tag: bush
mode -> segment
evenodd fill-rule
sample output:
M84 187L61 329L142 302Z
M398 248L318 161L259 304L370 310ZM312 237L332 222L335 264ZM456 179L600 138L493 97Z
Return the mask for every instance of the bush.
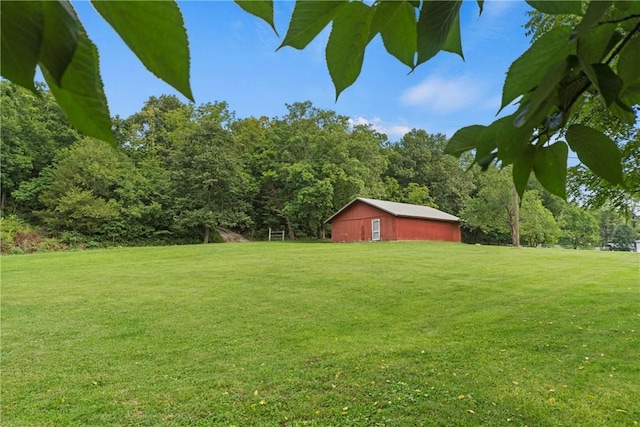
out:
M14 215L0 218L0 253L7 254L20 254L37 252L38 251L42 241L46 239L46 233L42 230L32 226L20 218Z
M637 234L633 228L633 227L627 224L619 224L615 229L612 238L612 242L614 245L614 250L627 251L631 250L632 246L634 242L637 237Z
M40 252L47 252L61 250L66 249L66 245L64 245L56 239L52 238L45 238L39 243L37 251Z
M68 245L70 247L74 248L78 247L81 248L85 248L88 237L78 232L72 231L65 231L60 234L59 241L64 244Z

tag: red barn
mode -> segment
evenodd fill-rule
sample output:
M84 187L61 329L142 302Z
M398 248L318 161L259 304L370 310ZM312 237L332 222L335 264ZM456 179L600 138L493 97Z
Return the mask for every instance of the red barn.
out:
M457 217L430 207L378 200L358 197L342 208L325 222L332 224L332 242L346 242L392 240L420 240L461 241L460 222Z

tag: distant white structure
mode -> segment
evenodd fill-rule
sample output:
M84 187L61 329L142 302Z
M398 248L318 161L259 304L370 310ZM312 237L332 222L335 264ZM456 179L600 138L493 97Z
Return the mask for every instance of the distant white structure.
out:
M277 240L285 241L284 240L285 232L284 230L276 231L272 230L270 226L269 228L268 241Z

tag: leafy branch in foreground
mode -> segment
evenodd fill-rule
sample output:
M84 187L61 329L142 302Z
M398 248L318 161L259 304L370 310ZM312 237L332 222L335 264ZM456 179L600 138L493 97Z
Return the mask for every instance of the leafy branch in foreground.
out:
M612 1L540 1L528 0L529 5L546 15L568 15L572 24L554 28L537 35L535 43L509 67L503 90L501 111L517 99L518 108L515 113L497 120L489 126L475 125L464 128L455 133L445 151L456 156L468 151L475 152L475 163L485 169L495 161L502 166L513 165L512 174L518 193L522 196L532 170L545 189L566 198L566 178L569 147L576 152L580 160L597 175L615 184L622 184L623 178L620 151L614 141L602 132L571 120L593 96L601 97L608 111L621 121L631 126L636 122L636 114L632 107L640 104L640 74L636 71L640 59L640 2ZM379 33L388 52L412 69L444 50L463 56L460 34L460 1L390 1L380 0L368 5L358 2L297 2L282 46L304 49L324 27L334 22L326 48L327 65L338 95L358 79L366 46ZM272 21L254 12L272 26ZM565 135L566 142L559 139L557 135ZM483 2L477 1L482 13Z
M640 104L640 73L636 70L640 59L640 1L528 1L529 5L544 14L567 16L569 24L535 34L536 42L509 67L503 90L502 109L517 99L518 111L487 126L475 125L459 129L449 142L446 152L457 156L473 150L476 164L486 169L493 161L503 166L513 165L513 180L521 197L532 170L549 192L565 197L568 147L576 152L581 161L597 175L615 184L623 183L620 151L614 141L604 133L576 121L577 115L593 97L601 98L609 113L633 127L638 115L633 108ZM387 51L412 70L443 50L463 56L460 29L460 1L401 1L379 0L369 4L358 1L307 1L297 0L282 45L302 50L330 23L332 28L326 47L327 66L336 90L336 97L358 79L367 45L379 34ZM36 67L40 67L55 98L74 126L88 135L113 142L110 118L99 73L97 50L87 36L70 3L64 0L30 2L1 1L1 75L32 90ZM188 42L179 8L175 2L102 2L92 1L95 8L117 32L148 69L190 99ZM273 0L236 0L240 7L265 21L275 30ZM485 1L476 0L481 14ZM558 135L566 137L566 142L558 139Z
M573 13L576 25L556 27L540 36L530 48L510 66L504 86L502 109L518 98L518 108L515 113L488 126L474 126L461 129L451 139L447 152L456 155L472 149L476 152L475 162L486 168L495 159L503 165L513 164L513 179L519 193L523 193L532 169L542 185L554 194L565 197L568 146L577 154L580 161L600 177L614 184L621 184L623 180L621 154L615 142L601 131L573 121L573 116L584 107L594 95L600 97L609 112L622 122L632 126L637 118L632 107L640 103L640 75L636 72L640 58L640 5L636 2L590 2L584 11L575 9L554 9L546 2L528 2L546 13ZM554 8L563 3L581 4L578 2L553 2ZM560 140L558 134L565 136L567 142Z
M0 69L2 76L35 92L34 78L37 66L39 67L54 97L73 125L83 133L115 144L111 128L111 120L99 70L99 58L97 49L88 37L69 1L62 0L52 1L42 0L29 2L15 1L4 1L0 2L1 28L1 48ZM118 2L92 1L93 6L116 31L141 61L151 72L171 85L188 98L193 100L189 80L189 52L186 32L180 11L176 2Z

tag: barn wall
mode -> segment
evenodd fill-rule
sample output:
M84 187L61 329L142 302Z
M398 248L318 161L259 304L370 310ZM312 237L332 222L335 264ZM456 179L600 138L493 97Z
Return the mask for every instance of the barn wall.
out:
M372 219L380 219L381 233L381 240L396 240L396 217L387 213L360 202L356 202L331 221L332 230L331 233L333 242L345 242L368 241L372 241L372 228L371 223Z
M442 221L413 218L396 217L362 202L357 201L347 208L332 220L332 242L341 242L372 241L372 235L371 220L376 218L380 219L381 231L381 240L420 240L461 241L461 231L458 223Z
M461 242L461 233L458 223L412 218L397 218L397 240L431 240L450 241Z

